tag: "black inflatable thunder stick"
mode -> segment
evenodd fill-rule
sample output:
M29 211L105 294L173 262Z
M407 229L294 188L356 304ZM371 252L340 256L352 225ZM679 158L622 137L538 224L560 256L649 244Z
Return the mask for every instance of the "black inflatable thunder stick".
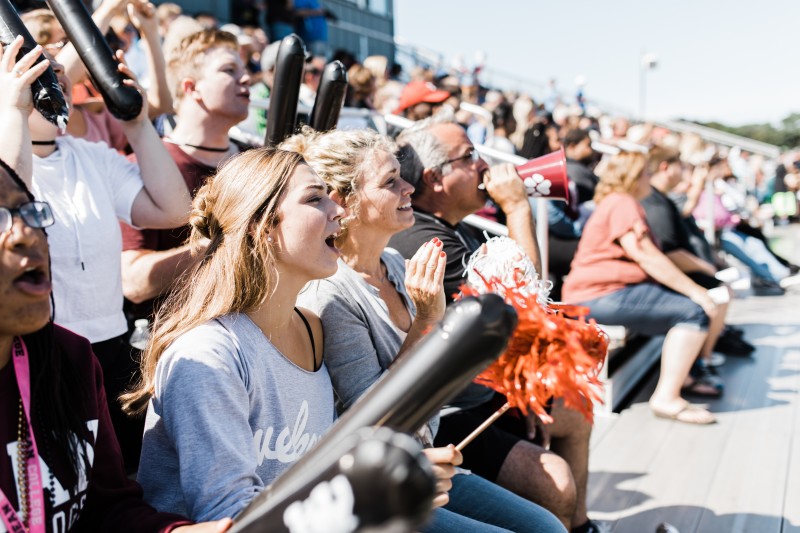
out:
M315 130L321 132L328 131L336 127L343 106L348 85L347 71L342 63L337 60L328 64L323 71L318 90L311 113L309 121L311 127Z
M488 294L478 297L466 297L450 307L441 323L404 356L334 424L328 433L304 456L252 501L237 519L242 519L272 498L282 499L302 489L309 480L306 471L314 469L316 464L330 464L338 459L342 451L342 441L367 426L384 426L407 433L414 432L431 418L442 406L470 383L488 364L502 353L516 325L516 312L497 295Z
M69 110L53 69L49 68L34 81L31 86L34 107L50 122L59 127L62 131L66 129L69 116ZM5 46L9 45L18 35L22 36L24 41L18 56L17 60L34 48L37 44L23 23L9 0L0 0L0 41ZM35 63L46 60L42 54Z
M143 104L142 96L136 88L124 85L123 81L128 78L118 70L118 63L104 37L95 24L86 8L81 0L47 0L48 4L74 46L87 69L95 85L101 94L109 111L120 120L126 121L134 119L141 112Z
M239 517L231 533L289 532L296 533L304 532L345 533L367 529L371 531L410 531L421 525L430 513L435 492L435 478L430 464L422 452L421 446L410 436L384 428L365 428L340 442L339 451L330 455L332 462L317 461L304 471L304 480L297 491L275 495Z
M291 34L282 39L277 55L275 75L269 105L265 139L265 146L276 146L286 138L294 133L300 86L301 86L306 52L303 41L295 34Z

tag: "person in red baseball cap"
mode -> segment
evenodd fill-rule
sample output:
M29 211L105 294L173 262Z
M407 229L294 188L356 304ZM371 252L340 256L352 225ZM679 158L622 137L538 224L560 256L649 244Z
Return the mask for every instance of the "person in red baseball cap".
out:
M399 105L394 114L400 114L411 120L419 120L430 117L433 113L436 106L441 104L451 96L448 91L437 89L435 85L429 82L419 80L408 83L404 88L401 94Z

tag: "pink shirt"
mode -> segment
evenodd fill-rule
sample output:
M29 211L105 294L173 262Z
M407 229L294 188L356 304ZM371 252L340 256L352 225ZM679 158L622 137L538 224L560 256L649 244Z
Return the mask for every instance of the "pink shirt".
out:
M611 193L602 200L589 219L584 229L569 273L562 289L563 300L568 303L582 303L618 291L629 285L645 282L650 279L638 263L628 257L619 242L619 238L632 230L640 240L649 233L644 210L633 196L621 193Z

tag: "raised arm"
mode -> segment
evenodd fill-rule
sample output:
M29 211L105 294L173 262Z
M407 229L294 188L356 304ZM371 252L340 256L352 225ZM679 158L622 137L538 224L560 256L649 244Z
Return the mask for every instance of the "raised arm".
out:
M144 187L134 200L131 212L131 218L133 225L144 228L174 228L184 225L188 220L191 204L191 197L179 169L167 151L148 117L148 107L145 100L141 113L131 121L122 122L124 131L137 158ZM116 54L120 63L119 68L122 73L129 77L124 83L141 91L133 73L123 62L123 55L121 51Z
M28 125L28 118L33 108L31 85L47 68L49 63L45 60L33 66L34 62L41 53L41 46L37 46L18 61L14 61L23 43L22 37L17 37L12 43L5 47L0 44L0 101L0 123L6 133L0 142L0 158L16 171L29 188L31 185L33 168L31 146L31 137Z
M522 247L535 266L537 273L541 273L541 262L533 212L523 182L519 177L513 165L506 163L493 167L485 181L486 190L494 201L498 204L506 215L506 223L510 237Z
M136 0L127 5L127 10L131 22L141 35L145 53L150 83L147 92L149 115L151 119L166 113L173 113L172 97L166 79L166 64L158 31L158 21L156 15L156 8L152 3L145 0Z

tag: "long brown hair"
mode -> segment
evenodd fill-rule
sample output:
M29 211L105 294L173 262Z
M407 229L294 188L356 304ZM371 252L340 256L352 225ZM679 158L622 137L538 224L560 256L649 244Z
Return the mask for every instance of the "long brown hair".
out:
M646 156L637 152L621 152L610 159L603 167L601 171L598 171L600 178L595 190L594 201L597 205L608 195L614 192L630 194L636 186L636 182L644 170L647 160Z
M125 411L134 414L143 412L153 394L156 366L165 349L182 334L212 319L234 312L249 312L259 307L272 293L277 283L274 252L266 234L278 224L278 207L290 178L298 166L304 163L303 157L296 153L272 148L261 148L245 152L229 160L197 193L192 207L190 245L199 257L193 268L189 269L156 316L152 335L141 361L142 378L135 390L121 397Z

